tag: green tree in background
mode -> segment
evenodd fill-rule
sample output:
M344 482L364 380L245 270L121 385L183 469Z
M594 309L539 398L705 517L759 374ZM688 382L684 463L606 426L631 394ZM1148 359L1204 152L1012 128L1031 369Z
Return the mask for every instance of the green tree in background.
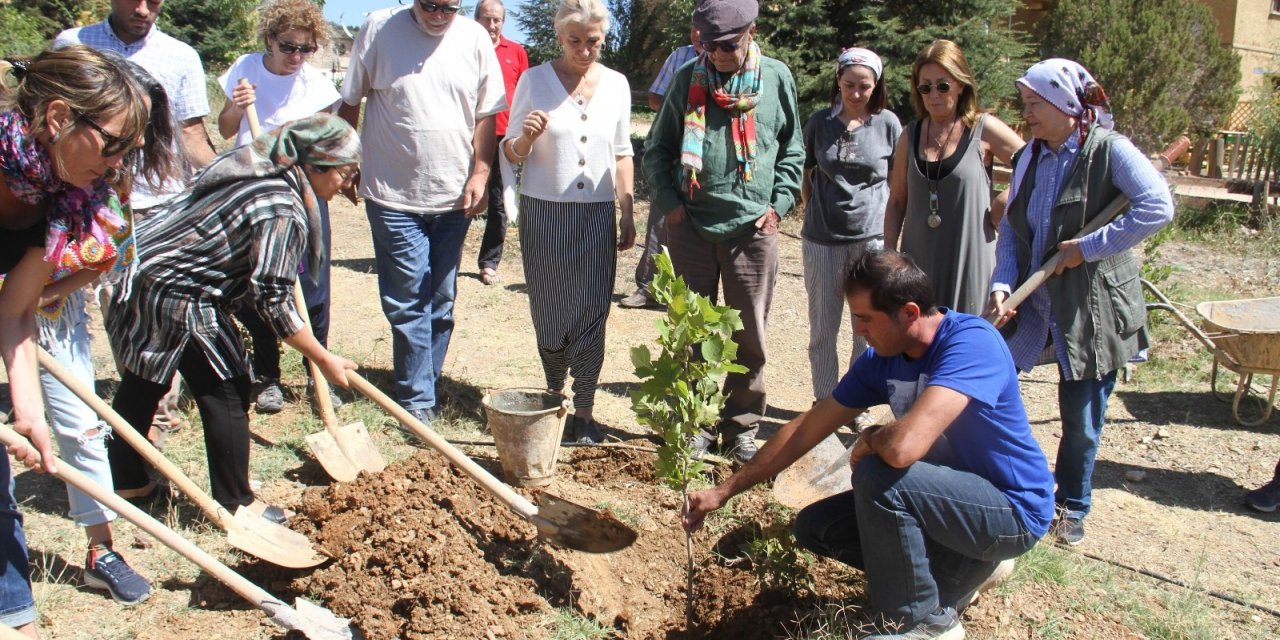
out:
M554 59L560 55L560 50L554 29L554 17L560 0L525 0L522 6L509 12L526 35L524 46L529 58L530 65L534 66Z
M254 35L257 0L168 0L164 3L160 18L161 28L171 36L190 45L198 51L204 64L211 69L222 69L228 66L243 52L254 49L259 46Z
M936 39L951 39L961 47L977 81L977 93L982 109L995 109L1006 122L1016 118L1012 108L1016 94L1014 82L1030 64L1030 50L1022 35L1011 28L1010 22L1019 0L935 0L928 2L913 0L884 0L866 4L858 13L862 45L874 50L884 61L889 107L905 121L914 117L910 101L911 68L918 53ZM1080 36L1091 37L1087 29L1080 29Z
M837 43L837 34L829 19L829 12L844 3L821 0L803 0L761 3L760 14L757 20L757 39L764 54L778 59L790 69L796 82L802 124L814 111L830 104L834 63L841 48ZM841 6L839 10L848 11L847 6Z
M1222 127L1237 101L1240 58L1221 44L1210 9L1195 0L1060 0L1041 24L1041 52L1044 57L1064 57L1080 61L1106 89L1114 111L1117 129L1130 137L1141 149L1155 152L1184 132L1207 133Z
M44 49L48 41L44 33L46 25L36 14L10 6L0 5L0 44L0 52L5 56L15 56L26 57L33 56Z

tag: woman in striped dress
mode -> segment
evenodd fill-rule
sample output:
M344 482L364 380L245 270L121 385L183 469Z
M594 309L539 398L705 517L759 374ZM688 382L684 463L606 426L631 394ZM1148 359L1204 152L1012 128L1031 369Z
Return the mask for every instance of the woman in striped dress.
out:
M231 311L239 306L253 306L277 335L318 365L329 382L346 387L345 370L356 368L353 362L331 354L307 331L293 304L294 283L305 247L310 274L321 258L318 200L331 198L350 180L360 159L358 135L344 121L326 113L297 121L217 158L198 177L188 192L164 205L137 228L139 252L135 275L115 295L116 311L107 318L108 333L123 371L113 408L139 430L149 424L175 370L180 372L194 395L203 423L213 498L230 511L255 502L249 483L249 369ZM146 491L150 483L143 459L124 442L110 441L111 470L118 491ZM279 523L286 519L282 508L262 506L263 517Z
M521 131L510 130L501 147L507 163L521 164L519 234L532 318L548 389L561 390L571 374L575 412L566 425L567 438L595 444L604 438L593 418L594 396L603 362L605 331L616 269L616 253L634 244L632 146L630 140L630 89L626 77L597 63L608 27L608 14L601 0L562 0L553 23L563 52L559 58L529 70L520 78L512 101L511 122L523 122ZM621 205L621 226L615 220L616 200Z

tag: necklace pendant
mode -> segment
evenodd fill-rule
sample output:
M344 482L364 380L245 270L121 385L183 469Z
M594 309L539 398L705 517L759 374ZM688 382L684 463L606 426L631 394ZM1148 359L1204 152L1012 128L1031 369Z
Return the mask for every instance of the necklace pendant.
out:
M939 214L939 202L937 192L931 190L929 196L929 205L930 213L927 219L927 223L930 228L935 229L941 226L942 220Z
M939 228L941 226L942 220L941 216L936 213L931 213L927 219L927 223L930 228L935 229Z

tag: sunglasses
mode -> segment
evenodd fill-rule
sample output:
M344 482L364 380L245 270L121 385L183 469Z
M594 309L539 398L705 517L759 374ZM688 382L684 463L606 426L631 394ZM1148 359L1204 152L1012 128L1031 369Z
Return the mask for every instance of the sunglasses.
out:
M701 41L700 44L704 51L709 53L713 53L718 50L728 53L736 52L740 47L744 46L744 39L740 33L736 38L726 41Z
M83 122L99 134L102 141L101 156L108 157L119 155L130 151L134 145L134 141L108 132L100 125L82 113L76 110L72 110L78 121Z
M427 13L434 13L438 11L441 11L447 14L456 14L461 10L461 6L419 1L418 5L421 10Z
M319 48L315 45L300 45L282 42L277 41L277 46L280 52L285 55L292 55L298 53L307 56L314 54Z
M944 80L936 83L937 85L925 83L920 84L916 88L919 93L923 95L928 95L936 88L940 94L947 94L951 89L953 85L949 82Z

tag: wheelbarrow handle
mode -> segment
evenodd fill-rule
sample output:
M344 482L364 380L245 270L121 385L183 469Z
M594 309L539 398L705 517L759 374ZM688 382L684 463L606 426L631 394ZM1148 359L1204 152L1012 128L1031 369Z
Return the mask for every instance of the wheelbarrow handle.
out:
M1035 292L1052 275L1063 258L1063 254L1055 248L1051 256L1034 272L1004 301L1005 310L1015 309ZM1130 202L1126 195L1120 194L1107 207L1079 230L1071 239L1077 240L1094 232L1113 221L1117 217L1129 206ZM995 323L998 318L993 312L985 317L989 322Z
M194 563L204 571L230 588L246 600L270 614L275 614L275 609L287 605L245 578L170 528L159 522L126 500L96 483L70 464L57 460L57 471L53 475L64 482L84 492L95 500L111 509L170 548ZM10 427L0 426L0 441L6 446L24 445L28 442Z

